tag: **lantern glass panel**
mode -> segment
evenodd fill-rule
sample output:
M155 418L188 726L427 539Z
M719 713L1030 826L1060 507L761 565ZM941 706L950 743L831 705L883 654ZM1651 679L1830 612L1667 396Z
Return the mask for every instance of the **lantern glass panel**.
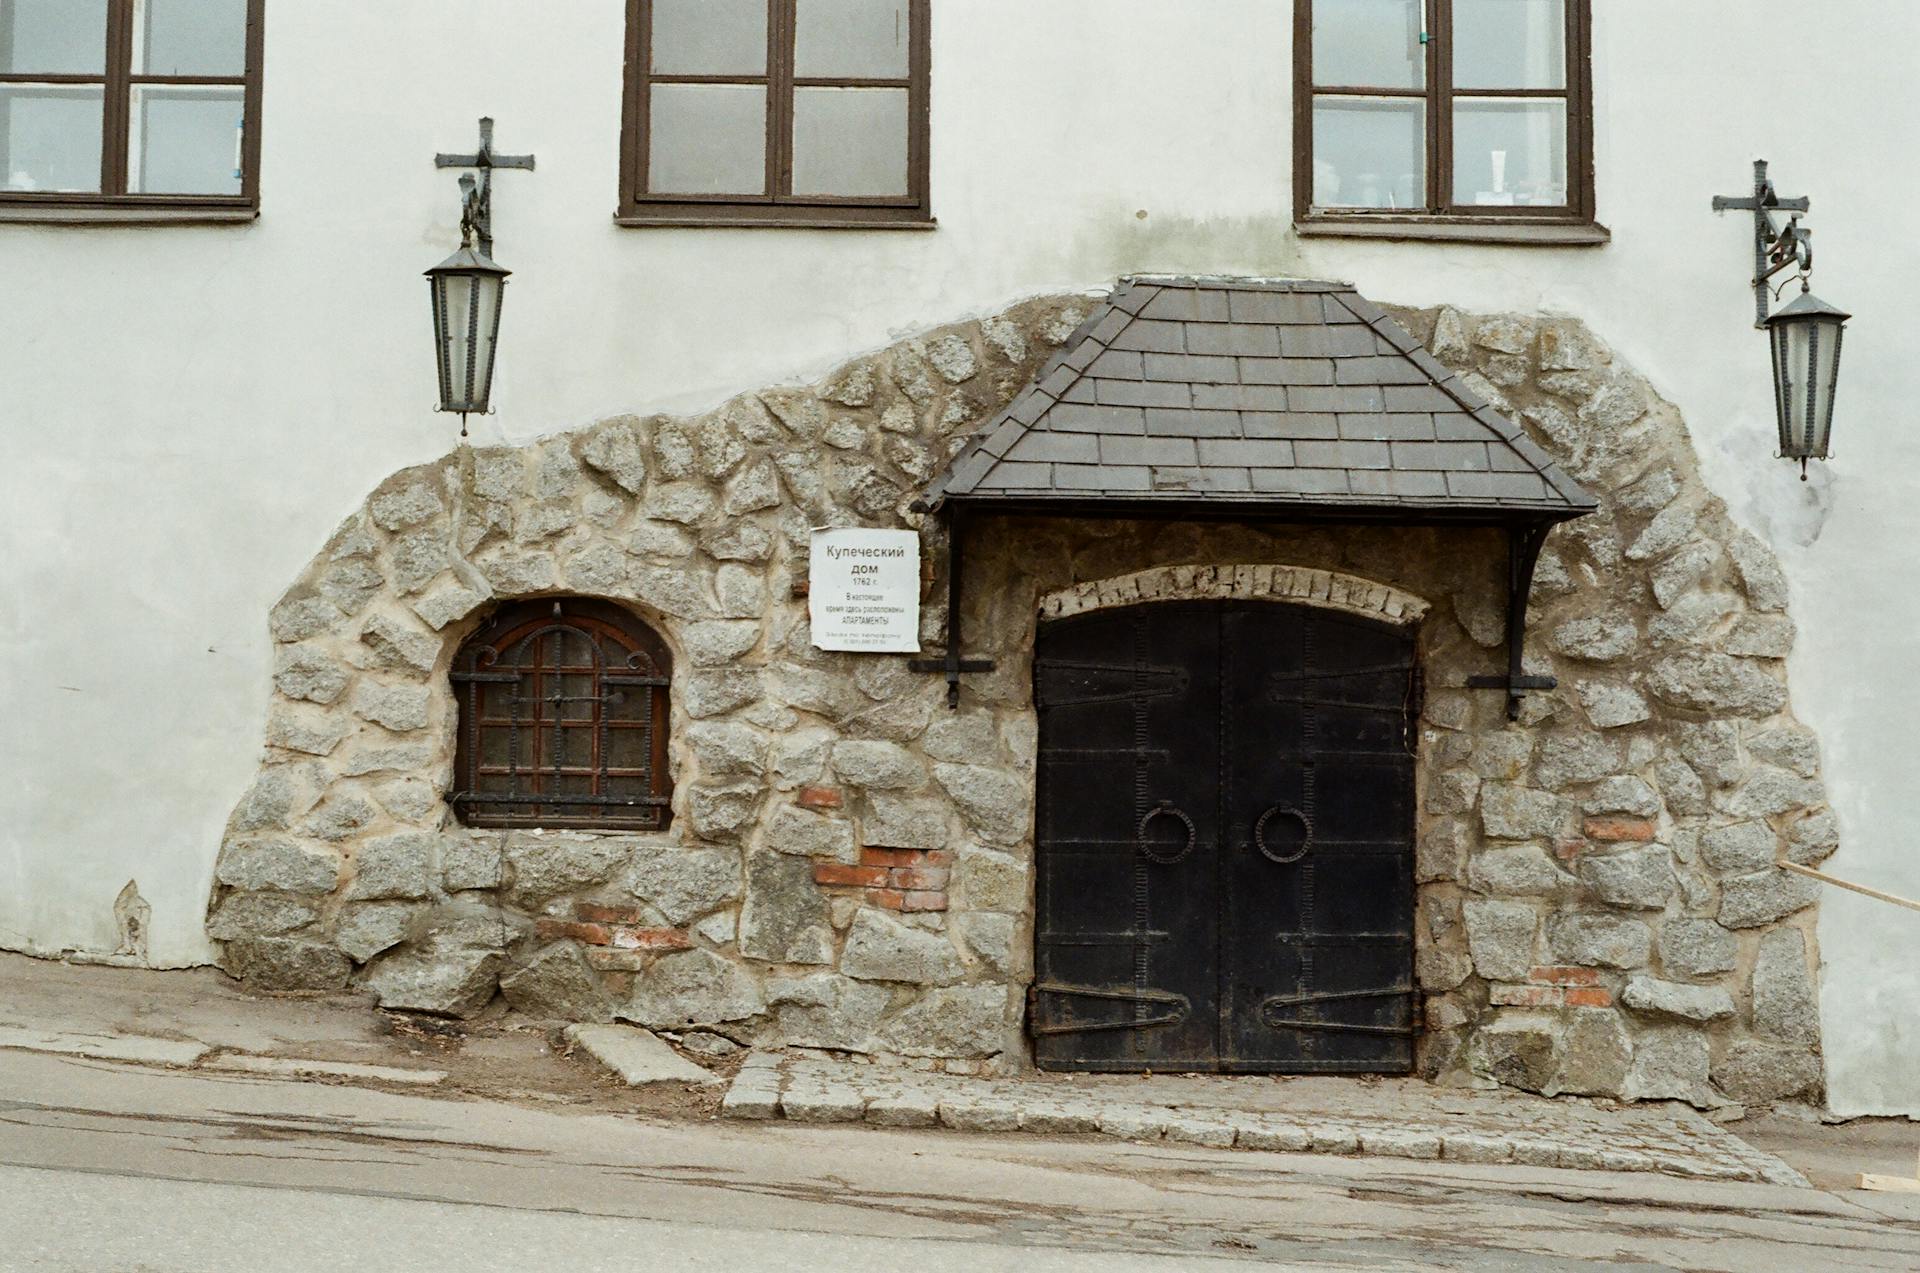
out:
M498 274L451 272L432 276L436 329L439 343L442 410L484 413L488 408L495 342L504 280Z
M1793 324L1778 324L1771 330L1777 423L1780 454L1790 458L1803 454L1798 444L1804 434L1803 422L1805 402L1804 380L1807 363L1804 334Z
M1815 376L1812 419L1814 453L1822 457L1828 456L1834 398L1837 386L1839 357L1841 348L1842 324L1834 321L1822 320L1813 325Z
M1842 321L1822 317L1776 322L1772 331L1776 399L1781 453L1790 458L1825 458L1828 452L1842 335Z

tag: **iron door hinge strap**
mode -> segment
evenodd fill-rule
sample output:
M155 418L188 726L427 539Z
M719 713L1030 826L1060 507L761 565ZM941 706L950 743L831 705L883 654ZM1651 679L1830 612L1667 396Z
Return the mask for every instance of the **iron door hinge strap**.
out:
M1273 996L1262 1001L1259 1011L1263 1023L1274 1029L1284 1029L1394 1035L1413 1035L1417 1028L1410 1022L1404 1026L1367 1024L1305 1019L1282 1015L1282 1009L1306 1007L1326 1002L1406 996L1410 1002L1414 988L1409 982L1392 986L1362 990L1306 993L1288 996Z
M1190 1007L1187 997L1169 992L1129 988L1099 988L1038 981L1028 989L1028 1033L1035 1036L1081 1033L1094 1031L1139 1029L1177 1024L1188 1018ZM1057 1021L1044 1018L1041 1011L1041 995L1075 999L1089 999L1160 1008L1157 1014L1139 1014L1122 1019L1103 1021Z

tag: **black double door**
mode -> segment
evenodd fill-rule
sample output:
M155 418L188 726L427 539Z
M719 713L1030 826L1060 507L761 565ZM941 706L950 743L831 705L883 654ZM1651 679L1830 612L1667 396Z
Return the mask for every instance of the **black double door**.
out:
M1407 630L1321 609L1271 602L1150 603L1047 623L1038 635L1035 674L1039 722L1036 977L1028 1015L1038 1065L1051 1069L1279 1072L1404 1072L1412 1067L1413 644Z

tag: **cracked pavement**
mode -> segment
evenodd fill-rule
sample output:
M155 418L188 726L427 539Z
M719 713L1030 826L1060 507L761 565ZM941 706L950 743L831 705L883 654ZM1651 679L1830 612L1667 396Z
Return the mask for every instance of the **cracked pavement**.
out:
M0 954L0 1272L227 1273L507 1268L746 1270L1101 1272L1242 1267L1325 1270L1920 1269L1920 1197L1525 1165L1296 1154L1084 1135L991 1134L867 1124L717 1121L713 1094L629 1089L602 1071L558 1056L545 1032L504 1021L478 1029L382 1015L347 997L251 996L209 969L169 973L60 964ZM1910 1171L1920 1127L1891 1121L1836 1127L1778 1120L1757 1143L1832 1189L1857 1171ZM1389 1087L1319 1089L1305 1084L1305 1103L1392 1122L1409 1108ZM1510 1107L1515 1124L1586 1119L1578 1109L1534 1101ZM1167 1081L1166 1093L1201 1100L1211 1089ZM1472 1096L1442 1093L1424 1103L1450 1107ZM432 1083L391 1081L395 1067Z
M535 1262L591 1271L670 1259L676 1269L740 1268L1138 1270L1247 1265L1313 1270L1904 1269L1920 1268L1920 1209L1906 1199L1783 1187L1537 1168L1276 1154L1086 1138L944 1134L854 1126L667 1121L571 1105L382 1091L268 1075L173 1070L0 1049L0 1267L8 1270L133 1269L155 1271L491 1268Z

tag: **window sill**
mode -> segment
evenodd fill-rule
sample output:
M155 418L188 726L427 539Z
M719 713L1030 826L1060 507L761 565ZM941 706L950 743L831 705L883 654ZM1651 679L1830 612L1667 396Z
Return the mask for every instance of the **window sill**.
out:
M1596 222L1538 221L1493 221L1474 218L1414 218L1308 216L1296 219L1296 232L1303 237L1329 237L1488 244L1510 246L1601 246L1611 241L1611 231Z
M222 206L61 205L20 202L0 202L0 224L60 225L86 227L248 224L258 219L259 209L252 207L226 205Z
M622 214L613 217L616 226L632 228L777 229L826 230L931 231L938 227L937 219L827 219L812 217L779 217L747 218L724 216L691 217L642 213Z

